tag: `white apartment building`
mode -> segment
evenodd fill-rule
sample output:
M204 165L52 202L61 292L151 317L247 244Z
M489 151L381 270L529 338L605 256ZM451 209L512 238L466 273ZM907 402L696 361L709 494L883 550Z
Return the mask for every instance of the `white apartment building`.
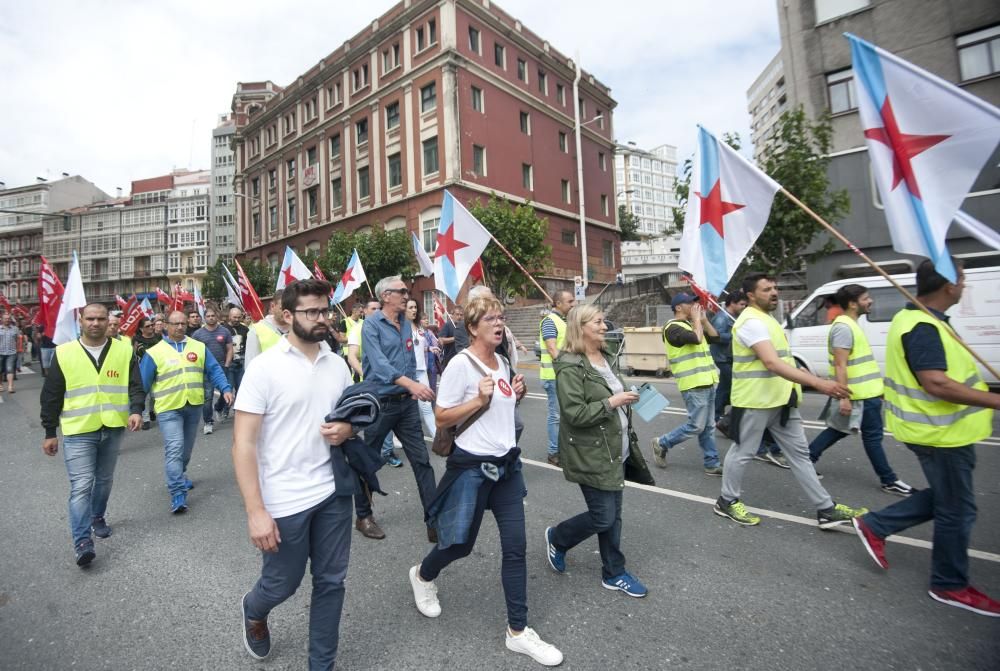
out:
M747 92L748 110L751 117L751 134L750 139L754 149L753 154L755 161L760 162L763 148L776 132L777 121L788 106L788 97L786 93L783 62L780 51L765 68ZM846 96L847 81L844 82L844 88Z
M229 263L233 259L236 251L236 239L234 191L235 162L232 141L236 131L235 121L232 115L221 115L218 126L213 130L211 176L212 196L209 208L211 225L209 257L209 265L214 264L219 256Z
M210 223L209 212L212 195L212 174L210 170L196 171L176 171L172 174L173 187L167 200L166 253L167 273L172 287L177 282L189 290L199 287L207 271L210 245Z
M680 284L681 274L679 268L680 238L673 236L662 236L638 241L622 241L622 272L626 280L653 275L668 275L668 284L672 286Z
M677 206L674 192L677 168L677 147L665 144L649 150L640 149L633 143L616 145L615 153L616 187L616 205L623 205L640 219L638 233L643 236L655 237L664 235L673 225L673 208ZM625 252L623 247L622 254L624 264Z

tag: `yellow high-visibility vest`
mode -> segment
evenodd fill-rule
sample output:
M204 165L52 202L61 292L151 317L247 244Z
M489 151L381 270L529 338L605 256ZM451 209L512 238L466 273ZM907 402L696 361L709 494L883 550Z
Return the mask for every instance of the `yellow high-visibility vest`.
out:
M204 385L206 349L204 344L188 336L183 351L179 352L164 339L145 352L156 362L157 372L151 390L157 412L179 409L188 404L200 406L204 404Z
M111 338L111 345L98 372L79 339L56 346L56 354L66 385L63 407L60 417L60 426L64 436L83 434L99 430L103 427L117 428L126 426L128 415L128 390L130 367L133 355L132 348L120 341Z
M361 331L363 327L364 320L363 319L354 323L349 331L348 337L350 341L355 334L357 335L357 344L358 350L357 357L359 364L363 365L363 341L361 335ZM359 381L363 381L363 374L359 374Z
M748 319L758 319L767 326L770 340L780 358L791 366L795 366L786 337L779 323L770 315L750 305L741 314L734 324L732 341L733 353L732 391L731 400L733 407L766 409L784 406L789 401L793 390L801 400L801 386L777 375L769 371L756 355L752 349L744 346L736 335Z
M275 328L261 320L253 324L252 327L257 334L260 347L260 353L262 353L277 343L280 339L281 335Z
M684 320L675 319L668 322L663 328L662 337L669 361L672 376L676 379L679 391L684 391L697 387L702 387L715 384L719 381L718 371L711 356L707 340L703 337L701 342L697 344L690 344L679 347L670 344L667 338L667 330L672 325L677 325L690 332L694 331L692 325Z
M886 425L898 440L919 445L946 448L970 445L991 435L994 410L944 401L926 392L907 364L901 337L910 332L918 324L925 323L933 325L938 331L945 351L947 366L946 375L960 384L984 391L989 390L979 373L973 358L956 340L945 323L916 309L903 309L896 314L891 323L886 342L886 367L885 392Z
M352 331L356 325L361 323L364 319L355 320L351 317L345 317L345 336L349 336ZM346 357L348 354L348 344L345 342L342 346L342 355Z
M540 354L540 380L555 380L556 378L552 358L548 351L545 341L542 335L542 325L546 319L550 319L556 327L557 334L556 341L556 348L561 351L565 345L566 323L557 312L553 311L541 320L539 327L539 340L541 345Z
M855 320L846 315L838 315L831 324L831 333L833 324L844 324L850 328L853 338L852 348L848 356L847 365L847 382L851 396L851 400L860 400L876 398L883 394L883 377L868 341L863 331ZM834 363L833 347L828 343L828 352L829 374L832 378L837 378Z

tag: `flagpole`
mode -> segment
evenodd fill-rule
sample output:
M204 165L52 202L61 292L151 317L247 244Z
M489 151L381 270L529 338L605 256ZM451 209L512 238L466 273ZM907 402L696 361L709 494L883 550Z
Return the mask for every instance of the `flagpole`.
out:
M847 238L801 201L783 187L779 187L779 191L821 225L832 235L869 265L901 293L920 310L935 320L940 321L934 314L904 287L895 280ZM990 373L996 378L1000 379L1000 374L962 339L952 328L944 329Z
M334 304L337 308L346 321L347 317L348 318L346 313L339 303L334 303Z
M365 281L365 282L369 289L370 294L374 300L379 300L379 297L376 296L366 276Z
M516 266L546 298L550 303L554 303L553 299L541 286L526 270L520 263L495 236L488 229L487 232L493 241L510 259ZM485 269L484 271L484 282L485 280Z
M723 307L710 293L701 287L689 276L685 276L684 279L695 289L703 294L711 303L714 307L718 308L719 312L724 312L731 321L735 322L736 319L729 313Z

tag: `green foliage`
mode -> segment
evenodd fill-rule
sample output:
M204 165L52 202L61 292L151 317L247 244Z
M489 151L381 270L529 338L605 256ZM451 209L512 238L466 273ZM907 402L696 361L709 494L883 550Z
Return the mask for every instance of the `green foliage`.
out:
M548 270L551 264L551 247L545 243L548 230L548 220L538 217L530 203L514 206L505 198L501 199L494 192L485 204L479 199L469 204L469 210L521 264L528 273L538 275ZM482 258L485 266L487 282L497 297L506 298L511 296L528 294L532 286L527 276L492 242L485 250Z
M202 281L201 294L206 301L213 301L220 304L226 298L227 294L226 288L223 279L223 268L225 264L221 256L212 267L210 267Z
M692 158L688 157L683 161L678 177L675 182L675 199L679 206L673 208L673 225L666 230L667 235L680 235L683 230L686 208L689 196L693 165ZM722 136L723 142L736 151L740 151L743 144L738 133L724 132Z
M241 264L246 275L251 284L260 297L265 297L273 295L276 284L276 269L272 269L270 265L267 261L261 261L257 259L253 259L242 263ZM230 269L235 279L237 275L235 263Z
M381 225L375 225L370 232L358 232L336 231L330 238L322 254L317 259L321 268L329 281L335 286L346 269L354 250L357 249L361 263L372 287L381 278L393 275L401 275L405 279L412 278L417 269L409 234L406 230L386 232ZM368 295L368 289L366 284L355 293L355 297L360 298ZM308 254L309 260L303 259L307 266L312 268L313 255Z
M638 233L639 227L639 218L634 214L623 204L618 206L618 220L620 231L620 241L633 241L641 239Z

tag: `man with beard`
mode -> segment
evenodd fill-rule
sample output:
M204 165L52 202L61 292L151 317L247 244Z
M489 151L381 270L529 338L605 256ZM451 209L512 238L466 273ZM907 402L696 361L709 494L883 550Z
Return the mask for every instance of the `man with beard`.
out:
M233 456L236 477L246 509L251 542L262 551L262 566L259 581L241 600L244 645L254 659L265 659L271 650L268 614L297 591L308 560L312 575L309 633L309 669L334 669L351 541L351 492L339 492L334 478L330 445L341 445L353 432L350 424L341 422L324 423L325 416L336 406L345 388L353 382L346 364L325 342L330 330L327 319L329 283L308 278L285 286L281 303L284 321L292 326L289 333L248 365L236 404Z

